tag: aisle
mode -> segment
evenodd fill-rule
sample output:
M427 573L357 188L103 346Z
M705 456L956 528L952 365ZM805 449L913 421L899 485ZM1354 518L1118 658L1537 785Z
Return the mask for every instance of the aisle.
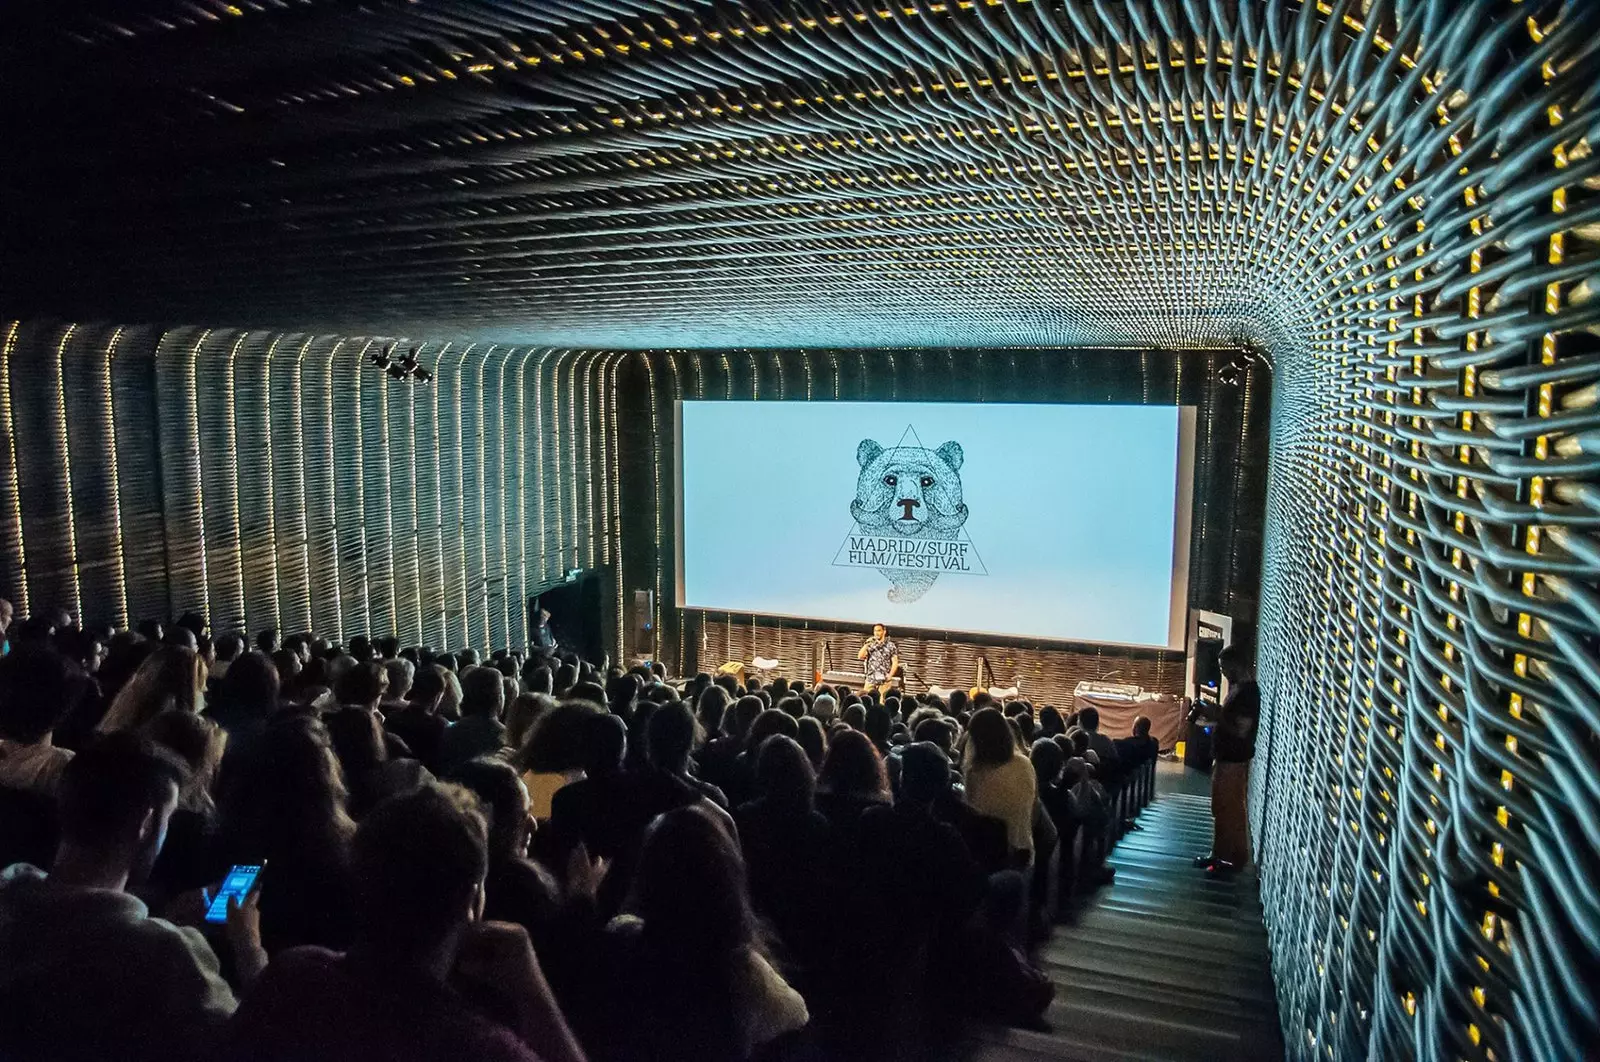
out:
M1190 860L1210 845L1209 777L1171 763L1159 764L1156 799L1139 816L1143 830L1129 833L1118 843L1111 860L1117 871L1116 882L1087 898L1072 923L1059 925L1038 957L1058 989L1047 1016L1049 1032L994 1028L979 1031L960 1056L969 1062L1144 1062L1282 1059L1283 1053L1254 872L1228 883L1210 880Z

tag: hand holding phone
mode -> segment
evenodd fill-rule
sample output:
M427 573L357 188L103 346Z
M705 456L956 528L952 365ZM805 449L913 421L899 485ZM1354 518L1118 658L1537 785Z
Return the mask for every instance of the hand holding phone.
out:
M227 923L230 898L241 906L253 890L264 864L248 865L240 864L231 868L222 885L207 907L206 921L215 924Z
M214 897L208 897L206 918L208 922L223 925L242 988L251 985L267 965L268 958L261 944L259 875L265 864L234 865Z

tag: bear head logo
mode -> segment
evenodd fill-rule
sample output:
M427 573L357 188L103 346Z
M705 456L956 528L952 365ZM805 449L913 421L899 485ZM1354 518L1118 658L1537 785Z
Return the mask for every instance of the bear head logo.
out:
M849 510L861 530L913 537L954 538L968 517L959 474L965 456L959 443L951 440L934 449L900 446L886 449L873 439L863 439L856 448L859 471L856 496Z

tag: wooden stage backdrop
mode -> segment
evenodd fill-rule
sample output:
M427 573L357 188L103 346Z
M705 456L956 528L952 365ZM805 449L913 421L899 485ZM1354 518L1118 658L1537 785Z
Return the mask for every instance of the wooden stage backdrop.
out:
M980 657L986 659L998 686L1018 685L1022 694L1037 705L1050 704L1071 708L1073 689L1079 681L1112 675L1111 681L1134 683L1152 692L1181 696L1184 676L1183 653L1120 647L996 640L992 637L930 632L890 631L906 667L930 685L961 689L973 687ZM855 655L871 630L861 626L690 610L684 613L689 669L710 670L731 659L749 664L756 655L780 660L780 676L811 680L814 642L826 641L835 670L854 670L860 667ZM909 687L916 692L926 687L913 679Z

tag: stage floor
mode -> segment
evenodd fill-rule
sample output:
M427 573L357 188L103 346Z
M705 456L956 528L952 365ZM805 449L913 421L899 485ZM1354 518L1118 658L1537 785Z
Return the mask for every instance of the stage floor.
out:
M1157 797L1139 816L1143 831L1130 832L1119 842L1109 862L1117 868L1116 882L1089 897L1070 924L1059 925L1038 956L1058 991L1046 1015L1049 1032L989 1027L977 1030L957 1057L964 1062L1210 1062L1223 1059L1256 1062L1282 1059L1284 1054L1254 871L1231 882L1212 881L1190 863L1193 856L1209 849L1209 776L1161 760L1157 774Z

